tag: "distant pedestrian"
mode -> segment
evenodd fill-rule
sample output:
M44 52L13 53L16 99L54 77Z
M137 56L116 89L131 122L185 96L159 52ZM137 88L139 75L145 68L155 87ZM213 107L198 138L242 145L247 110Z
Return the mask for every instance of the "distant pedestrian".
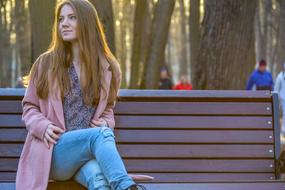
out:
M276 81L275 85L274 90L278 92L278 94L280 102L282 113L282 121L281 134L285 135L285 113L284 115L285 109L285 61L283 64L283 69L278 75L276 79Z
M259 62L258 69L257 69L251 74L249 79L247 83L246 89L248 90L252 90L255 85L255 90L273 90L274 83L273 82L272 76L270 72L266 70L266 65L267 65L265 60L260 60Z
M167 68L166 67L162 67L160 71L160 78L159 85L159 89L170 90L173 88L173 83L171 79Z
M176 86L175 84L174 90L192 90L192 86L189 81L188 79L187 81L187 76L183 75L182 75L180 79L180 81Z

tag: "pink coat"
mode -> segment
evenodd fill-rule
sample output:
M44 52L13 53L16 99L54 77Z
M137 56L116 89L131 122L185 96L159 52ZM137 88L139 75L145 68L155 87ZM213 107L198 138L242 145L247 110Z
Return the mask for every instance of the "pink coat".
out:
M23 118L28 132L19 162L16 179L16 190L43 190L47 189L49 177L53 146L49 149L43 144L43 136L48 124L52 123L65 130L65 127L63 111L62 102L59 97L59 92L58 90L57 98L49 96L50 97L46 100L39 99L36 95L36 90L33 82L30 82L22 102L23 108ZM104 96L101 91L100 101L96 109L96 112L92 120L92 122L101 118L105 119L110 127L114 128L115 125L113 109L113 105L107 105L107 99L109 92L107 92L107 96ZM108 69L110 65L104 56L100 56L100 61L103 66L103 72L104 72L102 80L105 80L107 86L110 86L112 76L112 72ZM42 56L36 61L43 61Z

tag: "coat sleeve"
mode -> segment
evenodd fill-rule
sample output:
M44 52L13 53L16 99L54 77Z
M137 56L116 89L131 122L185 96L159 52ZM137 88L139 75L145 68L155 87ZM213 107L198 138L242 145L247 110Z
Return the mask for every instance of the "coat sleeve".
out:
M115 122L113 109L115 105L115 103L114 103L110 105L107 105L105 109L101 115L100 118L104 119L107 123L109 127L113 129L115 126Z
M114 113L113 110L115 106L116 102L114 100L114 102L107 104L106 108L105 109L101 115L100 118L104 119L107 123L110 128L114 129L115 125ZM119 89L121 82L121 75L117 78L116 83L116 85Z
M40 105L40 101L37 95L36 94L36 88L32 79L29 83L28 87L27 87L25 95L22 101L23 112L22 119L25 123L26 127L30 134L39 139L43 140L44 134L48 124L53 123L45 117L41 111Z

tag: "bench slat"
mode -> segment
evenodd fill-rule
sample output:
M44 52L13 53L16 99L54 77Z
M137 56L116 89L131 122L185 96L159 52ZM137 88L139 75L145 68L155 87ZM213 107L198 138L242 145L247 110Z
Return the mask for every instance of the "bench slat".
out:
M234 128L243 129L272 129L272 117L268 116L262 116L264 117L256 116L129 116L115 115L116 125L116 129L119 128L160 128L165 129L169 128L178 129L194 129L192 128L201 129L211 129L215 128L224 129L236 129ZM21 115L0 115L0 128L3 127L25 127L23 122L21 120Z
M198 115L203 114L235 115L271 115L272 113L271 103L249 102L242 103L238 102L117 102L116 106L114 110L116 114L173 114L177 115L184 114L194 114ZM10 101L0 101L0 114L6 113L21 114L22 112L21 101ZM231 109L234 107L236 109Z
M273 143L273 135L272 131L257 131L249 130L245 131L233 130L153 130L138 130L116 129L115 132L117 142L122 143L239 143L243 144L250 143L266 143L268 144ZM22 142L25 140L27 132L26 129L0 129L0 142Z
M144 184L142 185L146 186L147 190L230 190L256 190L254 189L263 190L284 190L285 183L284 181L280 181L270 182L271 181L263 182L264 181L249 182L243 181L245 182L233 182L199 183L157 183ZM77 184L73 182L64 182L59 183L50 183L48 190L86 190ZM1 183L0 185L0 189L3 190L15 190L15 184L13 183Z
M10 113L17 114L21 114L23 110L22 111L21 101L19 100L0 100L0 114L6 113L4 114Z
M137 90L125 89L121 89L119 92L119 97L123 100L130 100L137 99L142 98L140 99L153 98L151 99L158 98L178 98L182 99L187 98L209 98L224 99L235 98L246 99L246 100L250 99L254 99L269 100L270 102L271 95L270 91L255 91L233 90L190 90L192 91L186 90ZM1 95L1 90L0 93Z
M25 127L24 122L21 121L22 116L21 114L17 114L11 115L12 114L7 115L3 114L0 114L0 128L3 127Z
M258 182L258 181L255 183L248 182L244 182L238 183L239 182L217 183L202 183L182 184L167 184L169 183L161 184L145 184L147 190L284 190L285 188L285 182Z
M154 180L150 181L150 183L168 182L169 183L196 182L212 181L231 180L275 180L275 174L273 173L135 173L138 174L149 175L154 177ZM0 172L0 181L15 181L16 177L16 172Z
M228 130L131 130L123 129L125 130L117 129L115 132L117 142L126 143L239 143L243 144L248 143L273 143L273 135L272 131L256 131L250 130L246 131L232 130L226 131Z
M274 158L273 145L172 145L150 144L119 144L117 147L122 157L127 158ZM0 144L0 157L19 157L23 146L23 144Z
M252 180L250 181L257 180L275 180L275 174L273 173L149 173L146 172L142 173L135 173L137 174L141 174L153 176L154 178L153 180L148 183L167 183L165 182L172 183L200 182L211 181L223 181L244 180Z
M200 159L198 160L193 160L189 159L185 160L179 159L172 160L168 159L163 160L151 159L137 159L133 160L129 159L124 159L126 167L129 172L217 172L215 173L222 172L274 172L274 160L209 160L211 159L205 160Z
M176 145L146 144L119 144L118 149L122 157L129 158L274 158L273 145L207 145Z
M238 102L118 102L116 105L114 110L116 114L157 114L161 115L165 114L182 115L239 115L271 115L272 113L271 103L256 103L248 102L244 103Z
M23 146L22 142L21 144L8 144L4 143L6 144L0 144L0 157L20 157L20 155L22 151Z
M124 159L126 167L129 172L256 172L254 173L261 172L274 172L274 160L209 160L211 159L205 160L193 160L189 159L185 160L180 159L180 160L176 159L174 160L166 159L162 160L152 159L134 159L136 160L128 159ZM17 170L18 158L9 158L11 159L0 158L0 171L12 172Z
M116 121L116 128L129 128L133 129L138 128L147 128L178 129L194 129L192 128L201 129L211 129L215 128L224 129L236 129L234 128L243 129L272 129L272 117L266 116L262 117L248 116L250 117L242 116L126 116L118 115L115 117Z
M26 138L27 132L28 131L24 128L16 129L18 128L7 129L3 128L1 129L0 127L0 142L7 142L5 143L14 142L24 142Z

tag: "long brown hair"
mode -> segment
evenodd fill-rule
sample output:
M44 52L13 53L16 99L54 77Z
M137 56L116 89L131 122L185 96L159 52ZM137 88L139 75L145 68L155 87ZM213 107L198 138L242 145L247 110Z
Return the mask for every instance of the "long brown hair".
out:
M60 89L61 97L62 99L65 91L70 90L70 79L67 71L72 61L71 43L63 41L58 31L59 19L61 8L67 4L72 7L77 17L77 38L80 50L80 58L82 61L81 68L80 81L84 102L89 105L95 105L98 103L100 96L100 89L106 92L108 88L110 88L108 100L108 103L113 103L116 99L120 84L121 74L120 67L116 59L108 47L102 25L100 21L95 7L87 0L63 0L57 4L55 12L55 17L53 29L52 41L47 52L45 53L36 61L31 70L31 78L36 78L35 83L37 91L37 94L40 98L45 99L49 96L49 93L53 94L53 87L55 86ZM100 55L108 61L112 74L111 85L108 87L103 76L104 72L102 63L99 60ZM43 71L40 74L39 71Z

